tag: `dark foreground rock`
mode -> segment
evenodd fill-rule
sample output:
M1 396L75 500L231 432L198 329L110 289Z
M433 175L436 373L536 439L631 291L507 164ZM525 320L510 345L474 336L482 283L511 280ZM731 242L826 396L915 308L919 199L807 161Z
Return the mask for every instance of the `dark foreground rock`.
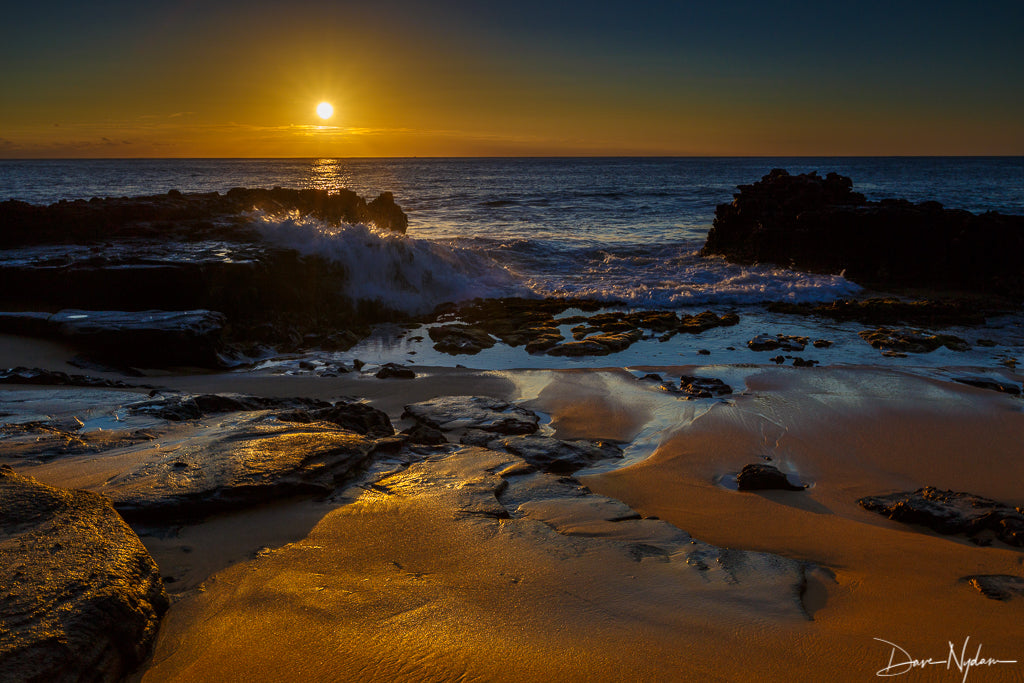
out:
M518 456L541 471L555 473L571 473L605 460L623 457L621 448L609 442L581 440L564 441L550 437L530 435L501 438L490 442L486 445L493 450L503 450Z
M737 487L740 491L763 490L781 490L802 491L808 487L804 485L796 485L790 482L786 475L773 466L761 463L745 465L736 477Z
M1003 380L997 380L985 377L954 377L952 381L962 384L979 388L1009 394L1007 395L1017 396L1021 395L1021 387L1015 383Z
M680 377L680 390L691 397L696 398L710 398L732 394L732 388L723 381L717 378L703 377L684 375Z
M793 175L777 168L752 185L741 185L732 203L719 205L702 254L723 256L738 263L771 263L813 272L841 273L857 283L877 287L933 287L941 290L960 289L1016 296L1024 295L1024 274L1020 267L1024 253L1024 217L946 209L936 202L911 203L904 200L867 201L863 195L852 191L852 179L833 173L821 178L816 173Z
M460 396L443 397L405 406L403 417L408 417L441 431L448 431L472 429L495 434L532 434L538 430L539 418L535 413L505 401L488 397Z
M1015 597L1024 597L1024 578L1011 575L973 575L962 577L961 581L967 583L984 596L990 599L1005 601Z
M297 495L327 495L334 491L338 484L355 473L377 450L397 447L398 439L373 438L325 421L293 422L280 420L271 412L234 413L208 424L197 425L186 433L176 435L174 447L165 448L158 444L147 444L120 451L127 456L134 456L131 468L104 483L100 491L114 502L115 506L127 519L165 524L178 520L193 520L218 512Z
M165 367L180 365L206 367L218 367L221 363L219 352L223 349L224 314L207 310L167 311L159 310L123 311L66 309L54 314L36 313L10 313L0 316L0 332L56 338L69 343L93 358L120 366Z
M22 366L0 370L0 384L13 384L55 386L72 386L102 388L130 388L134 386L147 386L145 385L132 385L120 380L113 380L83 375L73 374L36 368L29 368Z
M103 497L91 492L54 489L0 466L0 680L46 682L119 681L147 658L168 602L159 571L140 540Z
M903 492L882 496L873 496L860 499L858 503L867 510L882 514L893 520L910 524L919 524L943 534L964 534L981 544L986 544L994 537L1011 546L1024 547L1024 510L986 498L966 493L925 487L912 492Z

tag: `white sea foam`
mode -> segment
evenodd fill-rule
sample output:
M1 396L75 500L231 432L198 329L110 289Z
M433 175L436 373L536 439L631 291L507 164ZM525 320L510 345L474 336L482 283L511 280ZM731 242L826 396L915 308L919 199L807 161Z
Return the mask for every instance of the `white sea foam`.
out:
M736 265L719 258L704 258L683 244L675 247L643 247L616 253L602 251L581 262L573 272L564 272L557 278L533 278L527 282L536 293L549 296L575 296L608 301L624 301L632 305L646 307L676 308L703 305L741 305L774 301L819 302L857 295L863 288L839 275L820 275L773 267Z
M304 255L316 255L341 264L349 274L346 295L357 301L369 301L412 314L429 312L440 303L463 301L478 297L529 296L530 292L516 277L487 256L437 242L416 239L399 234L378 231L364 225L329 225L315 219L294 214L284 218L257 213L252 217L265 239L272 244L293 249Z

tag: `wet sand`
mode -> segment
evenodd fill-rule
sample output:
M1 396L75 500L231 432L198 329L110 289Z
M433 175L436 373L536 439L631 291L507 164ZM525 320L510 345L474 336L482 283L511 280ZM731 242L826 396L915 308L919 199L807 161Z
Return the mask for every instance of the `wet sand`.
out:
M160 385L192 391L232 391L279 396L364 397L399 421L402 405L435 396L473 394L517 400L551 418L549 428L560 438L613 439L626 445L626 465L578 477L593 493L629 504L641 517L613 521L539 490L515 495L529 479L505 472L507 519L466 512L516 459L502 452L463 451L377 472L380 486L353 486L324 501L289 501L228 515L144 539L176 599L161 628L153 658L135 678L143 681L252 680L868 680L890 661L893 642L917 659L945 660L968 639L967 654L1023 662L974 667L967 681L1024 680L1024 598L999 601L986 598L960 580L973 573L1024 576L1024 552L998 543L988 547L889 521L856 505L859 497L934 485L1022 505L1024 400L907 373L868 367L729 367L722 371L745 379L746 391L725 400L683 401L620 370L481 372L433 368L414 381L367 378L263 377L223 374L160 377ZM782 556L742 555L749 569L730 573L697 571L681 548L666 541L671 525L712 546ZM763 457L812 485L807 491L750 493L730 490L719 481ZM77 481L70 463L20 467L24 472L56 486ZM954 663L906 673L906 681L963 680ZM635 551L660 545L673 550L663 555ZM695 368L658 368L667 377Z

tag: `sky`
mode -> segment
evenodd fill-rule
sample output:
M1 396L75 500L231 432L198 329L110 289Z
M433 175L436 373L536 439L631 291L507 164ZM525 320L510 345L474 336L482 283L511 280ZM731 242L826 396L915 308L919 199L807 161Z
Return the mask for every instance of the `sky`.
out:
M66 1L18 3L5 9L0 34L0 158L491 156L655 155L690 156L1024 155L1024 1L832 2L617 2L587 1L460 2L441 0L309 0L228 2L224 0ZM333 104L335 115L324 121L315 112L321 100Z

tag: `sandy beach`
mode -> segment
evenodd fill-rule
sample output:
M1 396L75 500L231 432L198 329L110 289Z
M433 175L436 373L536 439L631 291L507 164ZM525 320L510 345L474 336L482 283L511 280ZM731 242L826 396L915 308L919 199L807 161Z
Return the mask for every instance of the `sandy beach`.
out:
M366 399L404 429L403 406L437 397L471 395L510 400L541 415L541 431L559 439L610 440L622 445L625 458L568 476L538 472L509 452L455 444L382 460L326 498L292 498L163 528L135 525L164 578L172 604L160 627L152 658L132 677L140 681L363 680L867 680L886 669L916 681L1008 681L1024 678L1024 656L1020 631L1024 599L989 600L965 579L977 575L1024 576L1021 551L995 540L988 546L894 521L859 507L860 497L935 486L1022 506L1020 445L1024 427L1021 399L912 372L871 367L712 366L487 372L456 368L419 368L416 380L382 380L358 372L334 378L217 373L148 377L143 380L186 392ZM16 471L54 486L102 490L132 456L78 455L44 461L4 456ZM685 401L637 377L650 372L728 377L736 393L723 399ZM736 491L733 477L745 464L767 461L811 487L802 491ZM4 339L0 364L60 367L61 348ZM66 389L7 386L0 394L6 408L33 393ZM942 664L899 671L892 663L931 658Z

